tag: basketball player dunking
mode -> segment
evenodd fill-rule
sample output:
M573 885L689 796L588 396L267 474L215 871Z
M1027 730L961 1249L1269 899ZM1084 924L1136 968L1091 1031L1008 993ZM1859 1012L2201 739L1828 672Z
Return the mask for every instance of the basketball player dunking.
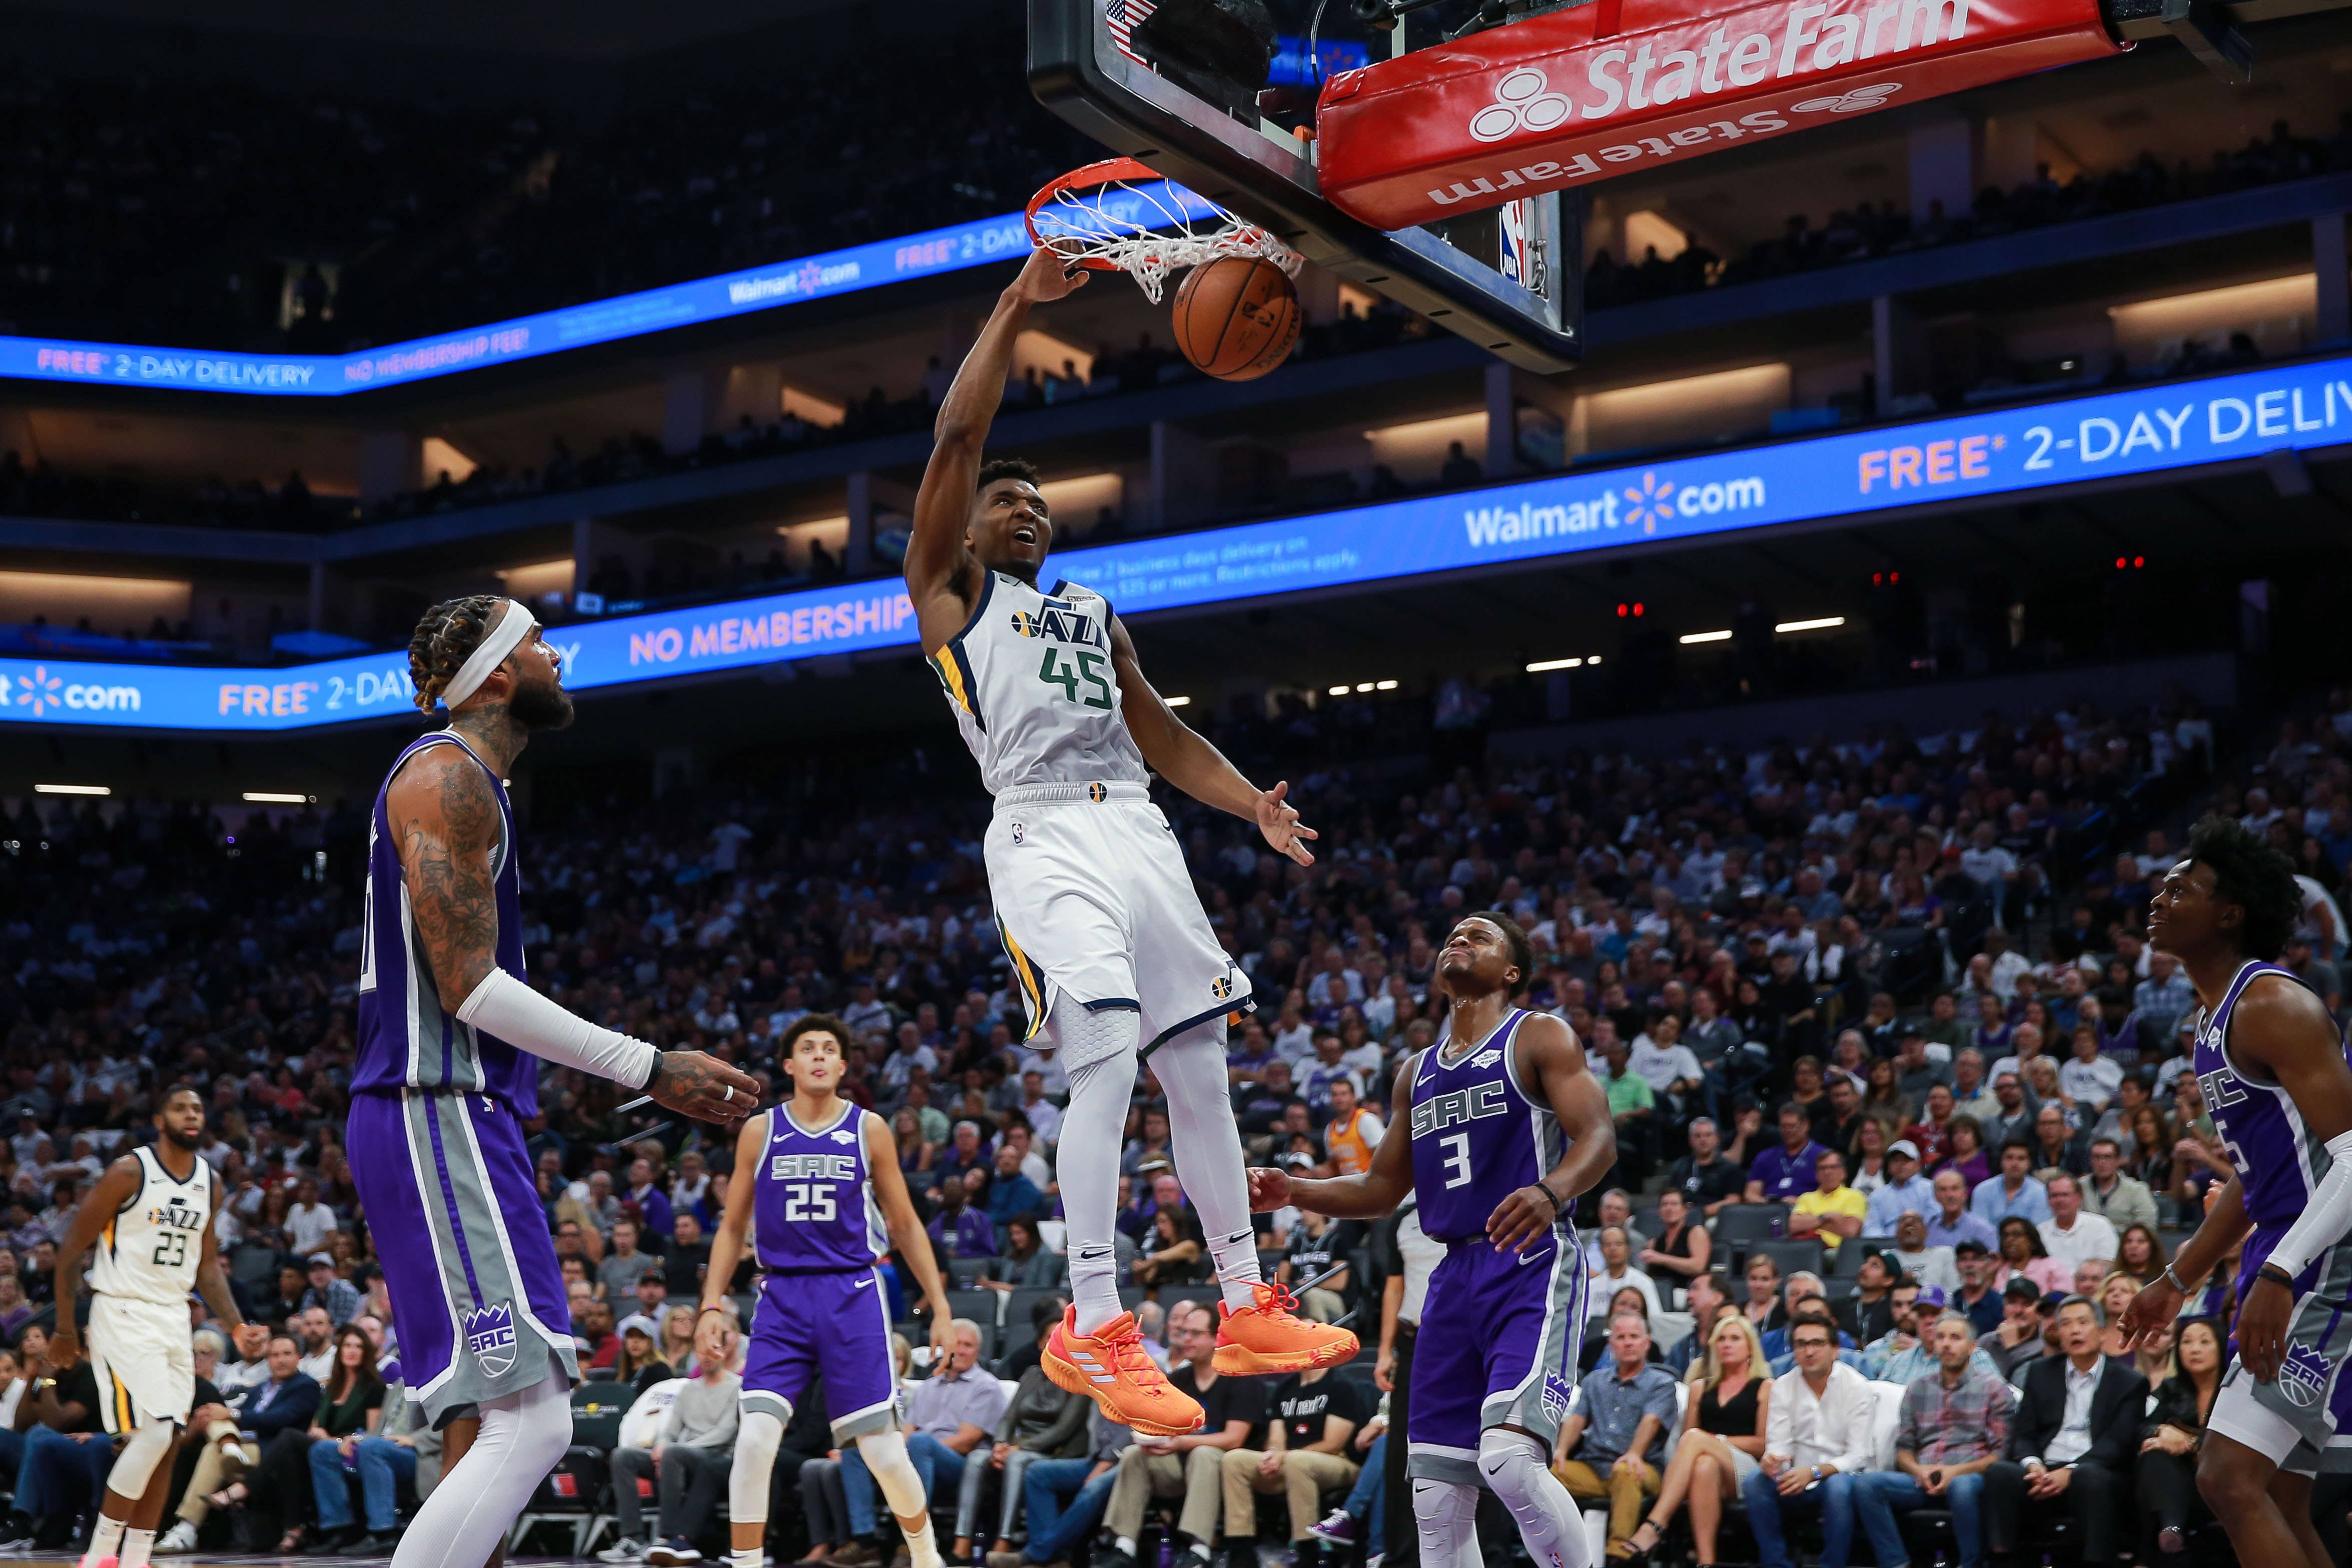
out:
M1566 1218L1575 1200L1614 1163L1613 1118L1571 1030L1559 1018L1511 1006L1533 965L1528 941L1508 917L1487 912L1461 920L1439 952L1432 988L1451 999L1445 1037L1397 1073L1391 1124L1363 1174L1310 1181L1263 1167L1250 1172L1253 1207L1265 1213L1290 1205L1335 1217L1377 1218L1412 1197L1426 1236L1448 1247L1429 1281L1410 1378L1408 1460L1423 1568L1477 1568L1476 1489L1482 1479L1507 1505L1538 1568L1581 1568L1591 1554L1578 1508L1548 1467L1577 1377L1588 1274Z
M105 1434L125 1440L111 1468L82 1568L146 1568L171 1484L176 1436L190 1416L195 1386L187 1299L198 1293L248 1359L260 1355L268 1334L242 1319L219 1261L214 1221L221 1200L217 1174L196 1152L204 1139L205 1106L197 1089L184 1084L167 1089L153 1120L158 1140L113 1161L84 1202L56 1258L57 1323L50 1335L52 1362L65 1367L76 1360L75 1310L86 1257L92 1258L89 1349Z
M2128 1343L2175 1318L2186 1295L2244 1237L2238 1291L2237 1364L2214 1402L2199 1462L2199 1484L2242 1563L2326 1568L2331 1560L2311 1521L2315 1475L2352 1468L2352 1381L2340 1375L2352 1344L2352 1243L2343 1239L2352 1225L2352 1062L2322 1000L2273 959L2284 950L2303 907L2293 864L2261 836L2227 818L2208 818L2192 831L2187 858L2168 871L2149 907L2149 942L2181 963L2200 1000L2192 1060L2205 1103L2236 1172L2163 1275L2135 1297L2122 1320Z
M412 638L409 661L420 709L446 704L449 723L410 742L395 759L372 814L348 1142L353 1181L384 1270L406 1384L436 1428L446 1429L445 1479L418 1510L392 1559L396 1568L466 1568L488 1562L525 1502L570 1443L568 1386L578 1373L562 1280L522 1128L537 1113L541 1059L612 1079L675 1111L728 1123L755 1110L756 1082L704 1052L664 1051L579 1017L530 988L521 942L520 846L503 781L532 733L569 724L573 707L530 612L511 599L473 595L429 609Z
M930 1243L910 1203L893 1134L882 1119L838 1095L852 1032L837 1017L808 1013L785 1030L777 1053L793 1091L783 1103L746 1121L740 1135L722 1220L713 1237L698 1321L698 1354L718 1352L716 1335L732 1315L724 1301L747 1237L752 1232L761 1276L752 1316L730 1481L730 1568L761 1568L773 1464L796 1403L821 1375L835 1448L855 1447L908 1538L910 1568L942 1568L922 1485L900 1431L889 1308L877 1263L896 1244L924 1293L935 1366L948 1352L951 1315ZM677 1562L656 1548L652 1563Z
M1214 1367L1223 1374L1281 1373L1340 1364L1357 1352L1354 1334L1297 1318L1285 1293L1261 1283L1237 1131L1227 1095L1223 1021L1248 1003L1248 984L1213 935L1168 822L1148 795L1151 772L1201 801L1256 823L1270 847L1305 866L1313 858L1284 783L1262 792L1179 718L1145 680L1128 634L1102 595L1067 582L1039 587L1054 525L1028 464L981 458L1030 307L1066 296L1083 280L1041 247L1002 297L945 396L904 563L922 639L996 805L983 851L1000 930L1030 1009L1030 1035L1047 1034L1071 1083L1057 1167L1066 1211L1073 1304L1040 1351L1044 1367L1059 1387L1094 1396L1109 1418L1147 1436L1180 1436L1202 1424L1200 1405L1172 1387L1143 1351L1134 1319L1118 1304L1114 1247L1118 1153L1140 1050L1155 1047L1182 1185L1204 1226L1224 1300Z

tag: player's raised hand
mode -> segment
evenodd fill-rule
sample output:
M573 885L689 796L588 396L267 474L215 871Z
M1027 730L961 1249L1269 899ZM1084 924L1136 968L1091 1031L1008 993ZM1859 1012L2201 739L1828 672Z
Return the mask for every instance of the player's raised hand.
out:
M1052 248L1041 246L1033 250L1009 291L1030 302L1047 302L1064 298L1087 283L1090 272L1068 262Z
M1255 803L1255 817L1264 837L1272 847L1303 866L1313 865L1315 857L1303 841L1318 839L1319 834L1302 824L1298 811L1286 803L1287 783L1283 781L1260 793Z
M1273 1212L1288 1205L1291 1201L1290 1179L1286 1172L1277 1168L1252 1167L1246 1171L1251 1211L1255 1213Z
M669 1050L660 1053L653 1079L646 1090L663 1107L706 1122L723 1124L738 1121L756 1110L760 1086L748 1075L715 1057L701 1051Z

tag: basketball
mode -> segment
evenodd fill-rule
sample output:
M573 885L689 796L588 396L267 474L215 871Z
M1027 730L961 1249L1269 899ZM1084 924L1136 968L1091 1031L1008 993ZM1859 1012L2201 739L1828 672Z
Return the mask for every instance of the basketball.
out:
M1300 331L1300 309L1295 287L1282 268L1271 260L1246 257L1223 257L1193 268L1177 291L1173 307L1174 336L1179 349L1192 364L1213 377L1232 381L1252 380L1268 373L1288 356Z

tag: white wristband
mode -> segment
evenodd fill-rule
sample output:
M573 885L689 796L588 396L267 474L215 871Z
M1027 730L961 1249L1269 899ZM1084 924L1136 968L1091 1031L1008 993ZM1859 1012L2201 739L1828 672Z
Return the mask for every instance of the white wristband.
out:
M634 1089L644 1089L654 1074L660 1053L653 1045L588 1022L551 1000L504 970L494 968L459 1006L455 1016L459 1021L550 1061L614 1079Z
M2352 1226L2352 1131L2347 1131L2326 1144L2333 1163L2305 1207L2264 1261L2277 1264L2291 1279L2301 1275L2313 1258L2335 1245Z

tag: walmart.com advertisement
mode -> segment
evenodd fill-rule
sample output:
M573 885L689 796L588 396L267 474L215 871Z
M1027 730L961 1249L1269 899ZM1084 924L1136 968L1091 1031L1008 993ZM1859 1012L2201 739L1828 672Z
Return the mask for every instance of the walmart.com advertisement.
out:
M1283 521L1057 552L1047 572L1097 589L1127 615L1572 553L1583 550L1872 511L2352 442L2352 357L2336 359L1527 482ZM273 669L219 669L0 659L0 721L267 732L415 712L403 652ZM887 580L563 626L548 632L572 690L915 643L913 609L900 583Z

